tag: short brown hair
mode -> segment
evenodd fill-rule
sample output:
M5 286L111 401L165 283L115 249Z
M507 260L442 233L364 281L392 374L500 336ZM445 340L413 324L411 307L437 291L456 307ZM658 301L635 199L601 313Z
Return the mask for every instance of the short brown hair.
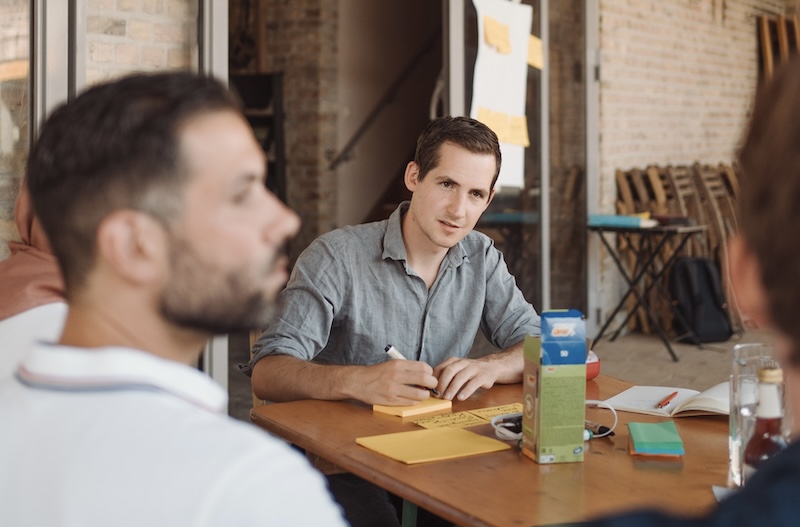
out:
M432 120L418 137L414 161L419 167L419 181L438 165L439 161L440 148L443 144L448 143L461 147L474 154L480 154L493 155L496 160L496 170L489 189L493 189L499 175L502 159L498 139L495 133L483 123L467 117L453 117L447 116Z
M84 281L94 262L96 230L104 218L116 210L125 209L139 210L165 222L177 214L182 203L184 185L187 179L180 150L180 127L193 117L216 111L241 112L238 100L217 80L187 72L136 74L90 88L74 100L56 109L44 125L40 136L31 149L27 169L27 180L34 209L46 232L65 279L67 296Z
M774 78L759 89L753 107L751 120L744 144L740 152L741 176L739 205L741 221L740 225L741 233L760 265L762 274L761 278L768 301L769 316L778 329L793 341L792 362L800 365L800 244L791 239L791 233L800 231L800 56L779 70Z

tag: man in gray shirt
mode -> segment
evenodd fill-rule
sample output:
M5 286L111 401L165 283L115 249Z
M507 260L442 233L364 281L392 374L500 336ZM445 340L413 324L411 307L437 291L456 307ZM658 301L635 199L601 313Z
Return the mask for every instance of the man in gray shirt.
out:
M447 399L467 399L476 389L522 381L522 344L527 334L539 335L540 318L520 292L501 255L487 236L472 230L492 199L502 160L496 134L474 119L445 117L430 122L418 139L415 159L407 165L404 178L413 199L400 205L388 220L336 230L319 237L302 253L280 298L277 317L256 344L253 359L244 371L252 374L252 388L258 397L273 401L304 399L356 399L370 404L407 405L429 398L429 387ZM397 526L397 500L381 489L348 473L329 476L329 485L352 527ZM476 359L466 358L479 328L499 352ZM444 525L442 520L421 509L417 525ZM384 349L391 344L409 360L391 360Z
M522 342L527 334L539 335L539 316L520 292L502 257L488 237L472 229L491 201L502 158L495 133L479 122L465 117L445 117L432 121L418 138L415 160L406 165L405 184L413 193L411 201L401 204L388 220L336 230L317 238L298 259L287 288L281 294L277 318L257 342L255 356L245 371L251 373L255 395L274 402L301 399L355 399L372 404L407 405L427 398L430 392L420 387L437 389L443 398L463 400L480 388L489 388L496 383L520 383L522 376ZM476 359L466 358L479 328L493 345L502 351ZM409 361L392 361L383 350L393 344Z

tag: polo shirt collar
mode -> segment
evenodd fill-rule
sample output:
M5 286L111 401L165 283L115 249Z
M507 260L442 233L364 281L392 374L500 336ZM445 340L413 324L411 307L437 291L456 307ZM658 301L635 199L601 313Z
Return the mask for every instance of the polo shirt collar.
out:
M130 348L112 347L90 349L46 344L36 344L29 355L20 365L16 374L17 379L24 384L35 389L76 392L91 392L140 390L164 392L212 412L221 413L225 411L228 397L224 390L205 374L187 365L159 357L147 352Z
M382 258L385 259L389 258L395 260L407 261L407 255L402 235L402 217L408 210L410 205L410 201L403 201L389 217L386 232L384 236L384 240ZM454 267L459 267L464 261L468 261L468 256L462 245L462 240L449 249L445 259L449 261L450 265Z

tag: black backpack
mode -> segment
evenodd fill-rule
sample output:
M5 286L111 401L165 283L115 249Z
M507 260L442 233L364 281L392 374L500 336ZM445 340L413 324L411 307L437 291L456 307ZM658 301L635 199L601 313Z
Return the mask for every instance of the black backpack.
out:
M669 287L674 305L683 318L677 315L673 317L673 328L679 342L698 343L727 341L732 335L733 331L727 311L727 303L723 292L719 273L713 262L707 258L691 257L681 257L676 260L669 277Z

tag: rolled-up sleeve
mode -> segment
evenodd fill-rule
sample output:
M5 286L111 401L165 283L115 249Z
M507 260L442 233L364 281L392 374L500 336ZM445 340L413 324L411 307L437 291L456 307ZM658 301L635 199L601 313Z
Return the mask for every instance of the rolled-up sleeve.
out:
M255 364L264 357L270 355L288 355L304 360L312 360L326 346L335 315L335 306L339 305L340 291L334 285L337 281L334 275L342 271L341 266L335 265L335 251L322 239L317 239L298 258L286 288L280 293L276 312L278 315L254 344L252 357L249 363L240 367L243 373L250 375Z
M495 346L501 349L505 349L516 344L521 341L528 335L539 336L541 329L540 318L533 306L525 299L523 294L517 286L514 276L510 273L502 254L493 244L488 244L485 249L486 295L481 325L482 330L489 341Z

